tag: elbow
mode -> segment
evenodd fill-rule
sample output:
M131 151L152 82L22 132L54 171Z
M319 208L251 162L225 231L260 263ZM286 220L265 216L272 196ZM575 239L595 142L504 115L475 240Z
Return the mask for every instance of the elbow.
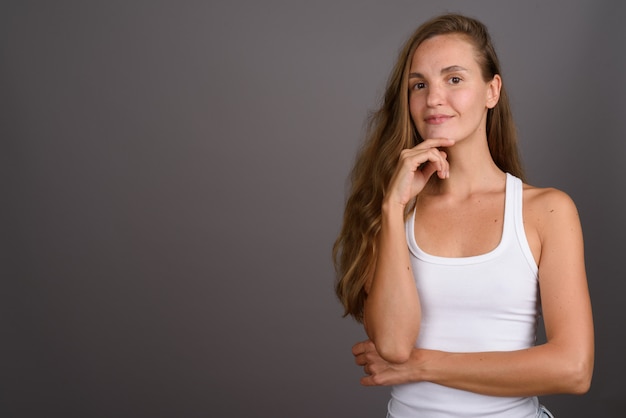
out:
M381 343L380 346L375 343L379 356L386 361L390 363L399 364L404 363L408 361L411 355L413 349L412 345L406 344L389 344Z
M374 343L378 355L384 360L390 363L397 364L406 363L411 357L417 338L417 332L414 334L412 333L400 336L396 334L384 333L381 335L371 335L371 339Z
M571 366L564 382L567 386L564 392L575 395L584 395L590 390L593 372L593 366L591 361L580 361Z
M398 332L389 332L388 328L378 332L366 321L364 321L365 330L368 336L375 346L377 354L384 360L390 363L397 364L406 363L411 357L415 344L419 330L418 328L400 336Z
M591 386L591 377L577 377L579 378L572 379L572 383L567 393L575 395L582 395L586 394L589 390Z
M584 370L580 371L575 377L573 381L577 383L574 385L572 393L578 395L584 395L590 390L592 378L592 370Z

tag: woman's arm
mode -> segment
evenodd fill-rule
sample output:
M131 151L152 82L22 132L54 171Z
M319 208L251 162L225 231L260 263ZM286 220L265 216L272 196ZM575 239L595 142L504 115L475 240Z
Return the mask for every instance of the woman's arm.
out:
M495 396L526 396L559 393L583 394L589 389L593 370L594 356L594 336L592 314L585 270L582 230L575 205L565 193L552 189L533 189L528 191L524 213L529 241L539 258L539 283L547 343L523 350L508 352L453 353L429 350L414 349L406 363L394 364L379 359L375 344L369 341L357 344L352 348L358 365L364 366L367 376L362 379L363 385L384 385L423 381L428 381L459 389Z
M371 281L366 287L368 294L364 306L364 321L365 329L370 339L375 342L381 357L390 362L401 363L408 360L418 335L421 316L419 299L410 262L406 237L404 217L406 205L421 191L433 173L437 172L440 178L446 178L449 168L445 153L436 147L450 146L455 142L444 139L429 139L415 147L403 151L385 197L382 207L381 229L378 238L378 252L374 274Z
M400 363L407 361L415 344L418 335L421 318L421 308L408 253L404 223L404 209L398 205L394 207L387 202L383 207L382 223L378 244L378 256L374 275L364 307L364 327L371 340L376 342L380 356L389 362Z

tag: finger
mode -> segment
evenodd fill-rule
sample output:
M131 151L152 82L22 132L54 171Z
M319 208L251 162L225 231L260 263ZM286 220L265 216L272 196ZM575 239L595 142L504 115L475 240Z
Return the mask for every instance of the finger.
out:
M440 177L443 178L447 177L447 174L449 170L449 164L446 158L447 154L444 153L435 148L431 148L418 157L415 157L425 160L424 163L421 164L420 169L425 177L428 178L435 172L438 172Z
M364 341L363 343L365 351L376 351L376 348L374 342L368 339L369 340Z
M428 162L436 164L438 170L443 169L445 164L447 164L447 153L438 149L437 147L427 147L429 148L415 149L417 148L410 149L406 149L401 152L400 159L404 165L408 166L413 172L420 166Z
M428 160L435 166L437 171L444 171L447 165L447 154L443 153L443 152L436 148L432 148L428 150Z
M366 340L364 341L360 341L352 346L352 354L353 356L357 356L360 354L364 354L373 349L374 345L370 340Z
M352 348L352 352L355 356L362 353L366 353L368 351L375 351L376 349L374 343L370 340L369 339L356 343Z
M371 376L367 375L360 378L360 382L362 386L375 386L375 385Z
M399 165L398 169L407 170L411 172L415 172L418 168L428 160L428 150L420 149L406 149L402 150L399 159Z
M367 365L367 360L365 356L361 354L361 355L356 356L354 362L355 360L355 364L359 366L363 366Z
M361 385L366 386L385 386L385 383L380 382L380 378L377 378L372 375L368 375L361 378L360 381Z
M364 340L353 345L352 350L352 354L355 356L365 352L365 347Z
M447 159L447 153L443 151L439 151L440 155L442 159L442 169L438 171L438 176L442 179L448 178L449 176L449 163Z
M423 149L427 148L448 147L452 146L456 142L452 139L446 138L430 138L424 140L414 148L418 148Z

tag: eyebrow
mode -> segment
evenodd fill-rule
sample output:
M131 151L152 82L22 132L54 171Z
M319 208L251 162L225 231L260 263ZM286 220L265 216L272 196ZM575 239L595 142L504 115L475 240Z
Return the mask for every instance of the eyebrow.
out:
M465 68L461 66L457 65L453 65L448 67L443 68L440 72L440 74L446 74L452 72L457 72L462 71L466 72L469 71ZM410 72L412 73L409 73L409 78L424 78L423 74L414 72Z

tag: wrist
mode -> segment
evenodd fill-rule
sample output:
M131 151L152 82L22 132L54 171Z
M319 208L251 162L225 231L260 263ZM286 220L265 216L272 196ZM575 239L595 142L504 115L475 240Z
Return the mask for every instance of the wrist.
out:
M420 382L425 381L434 382L438 381L435 373L437 360L443 353L435 350L419 349L414 349L412 352L409 360L411 364L410 368L411 372L410 380L413 382Z
M390 215L394 215L401 214L403 217L407 205L396 201L388 199L384 199L382 203L381 210L383 216Z

